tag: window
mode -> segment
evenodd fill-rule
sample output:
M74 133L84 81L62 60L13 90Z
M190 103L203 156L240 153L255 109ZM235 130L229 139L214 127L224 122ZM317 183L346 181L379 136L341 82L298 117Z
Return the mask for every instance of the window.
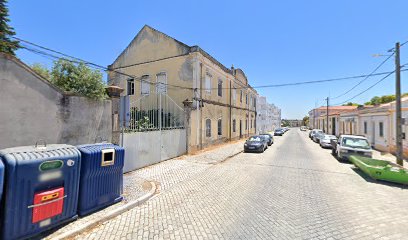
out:
M134 95L134 79L132 78L133 79L128 79L127 82L127 95Z
M222 135L222 119L219 119L218 122L218 136Z
M245 122L245 130L249 129L248 128L248 117Z
M253 107L256 108L256 98L254 97Z
M144 95L149 95L150 93L150 76L148 75L143 75L141 78L141 94Z
M240 92L240 101L242 104L243 93L242 89Z
M211 119L207 119L206 122L206 137L211 137Z
M211 79L212 77L208 72L205 77L205 88L207 92L211 93Z
M248 95L246 93L246 102L244 103L248 104Z
M379 136L382 137L384 136L383 127L383 122L379 122Z
M218 96L222 97L222 85L223 81L220 79L218 79Z
M233 119L233 132L236 132L236 121L237 120Z
M236 90L234 87L232 90L232 97L235 104L236 98Z
M250 126L252 130L253 127L253 120L251 120L251 125Z
M159 93L166 93L167 91L167 76L165 72L161 72L156 75L156 83L157 81L156 92Z
M367 122L364 122L364 134L367 134Z

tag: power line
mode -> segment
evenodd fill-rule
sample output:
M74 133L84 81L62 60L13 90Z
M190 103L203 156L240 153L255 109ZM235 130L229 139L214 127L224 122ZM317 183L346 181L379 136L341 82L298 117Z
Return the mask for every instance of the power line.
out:
M61 59L76 63L82 62L83 63L89 66L91 66L100 70L115 72L116 73L133 79L141 82L145 82L152 85L157 85L157 83L152 82L144 80L139 77L121 72L117 70L108 69L108 68L101 65L72 56L69 55L49 48L47 47L42 46L23 39L12 36L12 38L13 38L24 43L34 46L41 49L61 55L67 58L61 58L60 56L56 56L52 54L42 51L27 47L22 48L37 54L50 56L56 59ZM176 88L189 90L193 90L193 88L185 87L182 86L165 83L159 83L162 85L168 86ZM70 60L70 59L74 59L75 60Z
M330 98L332 99L336 99L341 97L347 94L353 90L358 86L365 81L371 76L382 66L394 55L394 53L389 56L382 62L368 75L351 88L345 92L335 97Z
M372 85L366 89L356 95L351 98L350 98L343 102L342 103L334 104L332 105L341 105L348 102L357 97L361 95L369 90L380 83L381 82L385 80L387 78L396 71L393 71L391 72Z
M154 85L158 83L151 82L140 78L133 75L127 74L114 69L113 70L98 64L88 61L54 50L50 48L39 45L23 39L12 36L12 38L22 42L36 47L44 50L64 56L67 58L63 58L40 50L34 49L26 46L22 48L27 50L40 55L45 56L51 57L57 59L63 59L72 62L76 63L83 62L83 63L98 69L101 70L114 72L118 74L123 75L141 82L145 82ZM365 78L393 73L394 72L383 72L379 73L374 73L367 75L361 75L346 77L309 81L280 84L263 85L257 86L253 86L238 87L233 89L246 89L251 88L255 89L260 88L273 88L289 86L293 86L320 83L337 81L355 79L361 78ZM165 83L159 83L162 85L183 89L190 90L194 90L193 88L181 86ZM218 88L202 88L202 90L215 90L220 89ZM122 68L131 66L130 65L121 67ZM222 89L230 89L228 88L221 88ZM136 63L139 64L144 64L142 63ZM177 57L176 55L172 57Z
M347 77L337 78L318 80L307 81L291 83L280 84L262 85L257 86L237 87L233 89L246 89L251 88L255 89L262 88L273 88L289 86L303 85L320 83L338 81L355 79L367 77L384 75L391 73L392 72L380 72L382 73L377 73L369 75L360 75ZM215 90L220 89L218 88L202 88L202 90ZM220 88L222 89L230 89L228 88Z

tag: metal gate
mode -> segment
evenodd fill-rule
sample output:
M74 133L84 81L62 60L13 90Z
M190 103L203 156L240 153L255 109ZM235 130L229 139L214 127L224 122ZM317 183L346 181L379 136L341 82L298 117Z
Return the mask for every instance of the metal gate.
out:
M165 160L182 155L186 153L186 134L184 121L185 117L184 109L180 106L165 92L157 92L143 95L127 104L121 104L121 107L126 107L127 113L126 124L122 124L122 134L121 141L122 145L125 149L125 160L124 173Z

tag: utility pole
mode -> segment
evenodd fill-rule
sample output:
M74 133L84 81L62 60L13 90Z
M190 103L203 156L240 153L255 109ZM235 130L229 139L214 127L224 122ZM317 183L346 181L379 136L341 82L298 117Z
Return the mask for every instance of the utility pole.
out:
M402 166L403 164L403 153L402 132L402 128L401 107L401 74L400 67L401 69L400 62L400 44L398 41L395 46L395 64L396 68L395 72L396 80L396 130L396 151L397 163Z
M326 100L326 129L325 133L328 134L329 130L329 97L327 97Z

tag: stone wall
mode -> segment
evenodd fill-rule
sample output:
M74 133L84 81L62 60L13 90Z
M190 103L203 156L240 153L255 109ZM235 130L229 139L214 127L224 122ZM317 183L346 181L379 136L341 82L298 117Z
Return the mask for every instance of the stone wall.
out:
M56 88L15 57L3 54L0 54L0 149L11 147L29 145L33 145L41 139L48 143L84 144L104 140L111 141L112 133L112 125L111 100L92 100L85 97L69 95Z

